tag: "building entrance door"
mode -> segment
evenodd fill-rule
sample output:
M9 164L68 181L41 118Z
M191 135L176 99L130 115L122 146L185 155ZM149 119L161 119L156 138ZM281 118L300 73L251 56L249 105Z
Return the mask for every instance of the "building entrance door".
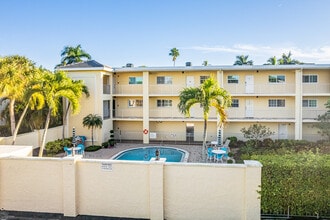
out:
M254 76L252 75L247 75L245 78L245 93L254 93Z
M279 124L278 133L278 139L287 139L288 137L288 128L287 124Z
M253 118L254 116L254 109L253 100L249 99L246 100L245 111L245 117L248 118Z
M189 143L194 141L194 124L192 123L187 123L186 126L186 141Z
M192 76L187 76L186 79L186 86L189 87L193 87L194 85L194 77Z

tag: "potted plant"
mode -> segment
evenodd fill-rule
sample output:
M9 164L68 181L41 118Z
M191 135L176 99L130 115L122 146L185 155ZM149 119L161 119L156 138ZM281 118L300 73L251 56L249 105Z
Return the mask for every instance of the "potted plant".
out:
M114 136L114 131L112 130L110 130L110 138L108 142L109 142L109 147L114 147L115 143Z

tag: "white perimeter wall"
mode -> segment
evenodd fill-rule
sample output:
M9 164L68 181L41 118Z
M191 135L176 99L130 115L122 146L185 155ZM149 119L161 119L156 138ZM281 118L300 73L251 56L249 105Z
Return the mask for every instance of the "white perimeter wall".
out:
M260 201L258 192L261 182L261 163L254 161L245 161L245 164L207 164L151 162L136 162L82 159L78 156L62 158L12 157L0 156L0 209L7 210L58 213L62 213L66 216L89 215L119 217L177 220L184 219L234 219L250 220L260 219Z

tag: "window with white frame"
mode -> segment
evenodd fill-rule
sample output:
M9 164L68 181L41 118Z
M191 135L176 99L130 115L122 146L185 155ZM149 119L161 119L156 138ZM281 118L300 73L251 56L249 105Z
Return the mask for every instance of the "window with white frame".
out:
M229 84L238 84L239 82L239 76L237 75L229 75L227 78L228 85Z
M172 77L170 76L157 76L157 84L172 84Z
M304 107L313 108L317 107L317 100L312 100L306 99L308 100L303 100L302 103L303 108Z
M285 83L285 75L269 75L269 83Z
M238 108L239 106L239 99L232 99L231 107Z
M171 107L172 105L172 100L157 100L157 107Z
M110 100L104 100L103 103L103 119L107 119L110 118Z
M269 99L268 106L271 107L285 107L285 100L283 99Z
M210 76L200 76L200 84L203 84L206 79L210 78Z
M143 82L143 77L129 77L129 84L142 84Z
M302 82L305 83L317 83L318 81L318 76L314 74L304 74L302 77Z
M142 107L143 105L143 100L137 99L129 99L128 102L128 107Z

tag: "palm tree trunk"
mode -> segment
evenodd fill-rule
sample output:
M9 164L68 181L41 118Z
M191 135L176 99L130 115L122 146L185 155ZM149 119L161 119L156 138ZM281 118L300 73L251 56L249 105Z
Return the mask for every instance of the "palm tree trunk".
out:
M24 117L25 117L25 115L27 111L29 104L29 102L25 107L20 117L16 127L15 128L13 136L12 145L16 144L15 143L18 132Z
M11 130L11 134L13 135L15 131L15 115L14 111L15 99L10 99L9 108L10 120Z
M38 156L41 157L43 156L43 152L45 147L46 137L50 121L51 111L50 107L49 109L46 120L44 130L42 141L42 143L40 147L39 154Z
M92 140L92 146L94 146L94 142L93 133L93 125L91 130Z
M206 154L207 150L206 152L207 148L206 144L207 132L207 121L208 120L204 119L204 125L203 138L203 142L202 157L203 161L206 161Z
M65 134L65 127L67 119L68 113L70 106L71 103L69 102L67 107L66 110L63 120L62 133L62 141L64 141L65 136L64 132Z

